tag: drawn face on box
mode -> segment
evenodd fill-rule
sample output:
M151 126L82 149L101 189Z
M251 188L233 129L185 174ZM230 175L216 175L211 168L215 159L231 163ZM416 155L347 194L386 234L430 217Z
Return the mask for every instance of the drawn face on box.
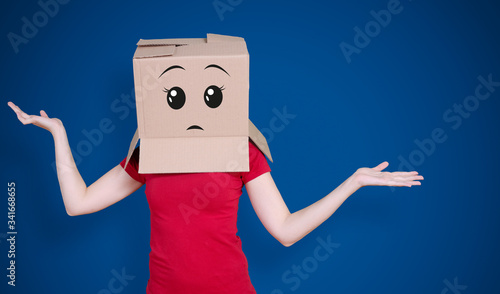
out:
M249 171L248 150L249 123L248 116L249 70L249 57L246 45L242 39L237 41L226 41L227 37L211 35L206 39L189 39L153 40L139 43L134 58L134 74L136 94L138 125L138 136L141 140L139 173L213 172L220 171Z
M144 130L144 136L149 138L202 137L222 137L247 135L248 125L248 64L244 64L246 59L212 57L198 58L179 58L165 57L156 59L155 64L151 64L150 68L157 72L156 80L153 84L149 78L150 87L143 87L142 99Z

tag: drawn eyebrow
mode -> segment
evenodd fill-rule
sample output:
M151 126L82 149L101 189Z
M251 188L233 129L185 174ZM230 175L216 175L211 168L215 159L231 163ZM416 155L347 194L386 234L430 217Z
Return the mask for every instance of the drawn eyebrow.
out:
M204 68L206 69L211 67L216 68L217 68L223 71L229 76L230 76L228 72L221 67L215 64L211 64L206 67Z
M185 70L184 68L178 65L175 65L171 66L168 68L163 72L162 73L158 78L159 78L168 71L174 69L178 68L181 69Z

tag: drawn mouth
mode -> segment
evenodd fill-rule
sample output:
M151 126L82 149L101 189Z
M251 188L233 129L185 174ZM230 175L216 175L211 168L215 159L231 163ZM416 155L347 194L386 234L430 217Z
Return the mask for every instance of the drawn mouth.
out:
M189 127L188 126L187 130L198 129L198 130L202 130L204 129L197 125L193 125Z

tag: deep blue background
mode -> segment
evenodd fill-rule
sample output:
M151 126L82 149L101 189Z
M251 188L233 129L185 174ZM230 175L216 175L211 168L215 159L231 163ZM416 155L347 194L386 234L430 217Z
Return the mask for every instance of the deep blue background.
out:
M251 58L250 117L260 129L268 128L276 108L297 115L281 132L276 132L270 143L275 161L272 174L290 210L296 211L326 195L359 167L375 165L386 159L390 162L389 170L393 170L417 148L413 140L429 138L433 129L442 128L448 139L414 166L426 179L421 187L403 188L369 187L358 191L326 222L290 248L285 248L270 236L258 220L245 193L241 198L238 225L252 280L258 293L454 293L446 285L445 280L467 286L461 293L497 293L500 258L498 253L500 221L498 192L500 91L493 92L455 131L442 114L474 93L480 75L500 81L499 10L493 1L457 1L401 0L403 10L348 63L338 46L342 42L353 43L355 25L362 28L373 19L369 11L384 9L389 1L243 1L220 18L211 1L89 1L73 0L59 7L59 12L15 53L7 37L9 31L21 35L23 15L30 19L42 8L35 2L22 0L3 5L0 11L0 85L2 128L2 155L1 184L4 190L0 203L0 293L105 293L115 269L136 277L123 288L121 293L144 293L148 277L149 229L149 212L143 188L115 205L93 215L70 217L65 213L56 175L50 164L55 160L51 134L37 127L21 125L5 102L12 100L30 114L37 114L40 109L64 121L72 148L86 139L82 131L97 128L102 118L109 118L116 128L77 165L88 186L124 158L136 126L135 110L129 108L130 114L112 112L112 101L133 93L132 56L139 38L200 38L212 33L241 36L246 39ZM17 287L6 286L7 246L5 241L7 220L7 182L13 180L17 186ZM294 284L282 279L282 274L312 257L319 238L329 237L340 246L292 291Z

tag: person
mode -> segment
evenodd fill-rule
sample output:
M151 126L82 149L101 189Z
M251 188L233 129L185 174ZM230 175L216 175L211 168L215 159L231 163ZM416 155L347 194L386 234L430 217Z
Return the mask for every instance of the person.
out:
M246 260L236 233L236 221L237 203L244 184L252 205L259 219L270 234L285 246L291 246L312 231L326 220L357 190L366 186L419 186L423 177L416 172L385 172L389 162L383 162L372 168L360 168L326 196L301 210L291 213L287 207L272 177L265 156L250 142L250 171L245 173L159 174L154 175L138 174L137 151L124 170L124 160L89 186L83 180L73 159L64 126L60 119L49 117L43 109L39 115L28 115L12 102L7 102L21 123L35 125L51 132L55 145L57 175L66 211L71 216L89 214L103 209L123 199L137 190L145 183L151 183L146 192L151 211L151 235L150 276L146 293L256 293L249 278ZM224 179L226 189L219 189L224 194L220 197L204 197L209 203L192 203L196 208L193 212L180 204L186 196L192 198L214 179ZM223 197L225 193L232 193L230 197ZM225 202L232 203L230 208Z

